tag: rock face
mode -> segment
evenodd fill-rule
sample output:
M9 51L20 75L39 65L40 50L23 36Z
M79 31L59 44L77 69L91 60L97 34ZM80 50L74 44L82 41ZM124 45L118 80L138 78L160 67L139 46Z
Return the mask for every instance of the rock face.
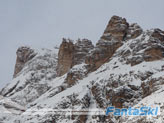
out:
M122 43L118 41L113 41L115 42L111 41L111 42L101 40L96 44L96 48L91 52L92 53L88 55L85 62L86 62L86 64L90 65L90 71L93 71L100 67L101 65L109 61L111 57L112 57L114 53L122 44Z
M164 59L164 54L163 39L163 35L162 31L158 32L156 31L160 29L155 29L151 30L148 30L142 33L141 38L137 39L137 38L131 40L130 39L131 43L127 43L127 46L123 48L123 51L119 54L124 62L125 60L127 64L131 64L133 66L143 62L144 61L148 62L162 59L163 57Z
M131 24L127 30L126 39L125 37L126 40L131 39L133 39L139 36L139 34L140 36L143 31L141 27L136 23L132 23L134 24Z
M96 45L95 49L92 52L86 59L86 63L90 65L91 67L90 66L91 71L93 71L100 67L103 64L109 61L110 59L118 48L122 46L122 45L125 41L126 40L134 39L141 35L143 31L141 27L137 24L136 23L129 25L125 18L117 17L119 16L113 16L109 22L104 32L104 33ZM127 52L128 54L128 51Z
M57 70L58 76L62 76L63 75L67 72L68 72L68 71L72 66L73 62L74 50L74 45L72 41L70 40L69 39L68 43L66 39L63 39L63 41L61 45L60 46L58 56L58 65Z
M79 39L78 39L75 44L75 49L74 56L73 65L79 64L83 62L84 62L86 57L89 53L94 47L91 41L87 39L81 39L83 40Z
M144 52L147 57L146 56L145 61L150 61L159 60L163 58L164 56L164 48L160 47L153 47L155 48L151 48L144 51L146 52Z
M102 39L106 39L106 36L105 35L109 35L109 38L111 34L111 37L115 38L115 39L120 41L124 40L125 36L126 36L127 30L129 26L129 24L127 22L125 18L122 18L118 16L113 16L109 22L104 32L104 35L103 34Z
M93 46L91 41L86 39L78 40L77 41L74 45L73 43L74 42L68 39L63 39L63 41L61 45L60 46L58 56L58 65L57 70L58 76L61 76L68 72L70 69L71 68L75 65L82 63L85 59L85 58L89 51L93 49L94 46Z
M113 55L117 49L121 46L125 38L126 38L127 32L129 25L126 20L127 19L123 18L117 16L113 16L109 22L105 30L103 35L100 39L96 45L95 49L92 52L86 59L86 63L90 65L91 67L91 71L95 70L101 66L103 64L109 61L109 60Z
M18 47L17 53L16 51L17 56L15 68L14 73L14 77L16 77L16 76L23 68L25 64L26 63L33 58L36 54L34 52L34 50L33 50L28 47L20 47L19 49Z
M159 29L154 29L152 33L151 31L151 38L149 39L149 43L147 44L149 48L146 49L144 53L146 57L143 59L146 61L150 61L159 60L163 58L164 58L164 49L163 45L160 44L163 44L164 40L164 31L162 31Z
M57 77L57 75L56 71L57 61L57 57L58 49L50 49L52 50L42 48L42 49L38 50L40 49L35 50L35 56L30 60L26 62L23 66L23 68L19 74L17 74L13 81L13 86L9 87L10 88L7 87L3 88L1 92L0 90L0 95L2 95L5 97L11 96L9 98L16 102L20 102L18 103L24 106L28 103L32 102L37 98L39 97L44 93L50 88L49 83L53 83L50 81ZM31 49L33 48L29 48L27 49ZM34 53L34 50L32 50L33 51Z
M157 39L158 39L163 42L164 40L164 31L163 31L159 29L154 29L154 31L152 35L152 37L153 37Z

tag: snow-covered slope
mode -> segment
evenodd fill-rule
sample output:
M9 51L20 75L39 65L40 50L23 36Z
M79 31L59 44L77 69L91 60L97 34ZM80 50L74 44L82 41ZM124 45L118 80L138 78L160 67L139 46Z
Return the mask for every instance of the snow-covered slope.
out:
M23 68L10 83L4 88L0 92L3 97L0 97L0 108L1 112L0 117L0 122L9 123L54 123L112 123L122 122L126 123L145 122L162 123L164 116L163 112L164 96L164 60L163 56L164 40L164 34L162 31L155 29L144 31L134 23L131 27L126 23L124 19L117 21L118 17L114 17L115 24L121 21L126 24L127 28L117 27L113 26L113 22L109 22L109 26L112 30L109 29L102 37L94 48L86 51L84 56L83 51L84 46L80 47L77 43L76 46L81 50L75 50L76 52L74 56L73 50L68 50L68 45L66 44L61 48L59 50L64 50L65 46L69 52L67 54L77 60L82 54L82 58L79 62L75 61L76 64L70 65L71 67L64 75L60 76L57 74L58 58L68 67L68 63L61 58L69 58L66 56L58 56L58 51L58 49L54 49L50 50L44 49L38 51L34 50L35 56L24 64ZM105 111L108 106L114 106L119 108L138 107L143 105L148 106L160 106L160 115L152 118L146 117L125 117L105 116ZM128 34L123 35L124 31L119 32L119 34L113 31L116 27L127 30ZM85 114L74 114L79 112L77 111L85 111ZM88 59L92 56L96 63L93 65L92 59ZM64 51L60 51L61 54L66 52ZM85 56L87 51L89 55ZM69 63L72 63L71 58ZM119 41L123 38L123 41ZM74 58L74 57L78 56L78 58Z

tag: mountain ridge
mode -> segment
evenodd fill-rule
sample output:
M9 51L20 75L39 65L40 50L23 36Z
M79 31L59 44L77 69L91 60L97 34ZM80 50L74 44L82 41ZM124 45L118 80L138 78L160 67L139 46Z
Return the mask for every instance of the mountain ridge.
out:
M137 24L129 24L126 19L118 16L113 16L110 20L103 34L98 42L94 46L90 40L86 39L79 39L74 43L69 39L63 39L60 47L52 50L44 49L37 51L28 47L20 47L17 52L17 58L14 75L12 82L0 91L0 95L11 100L21 106L25 107L23 112L20 110L20 116L15 115L11 110L11 117L4 114L0 114L0 122L11 122L15 123L20 122L38 122L45 123L52 122L62 123L66 122L75 123L87 123L98 122L102 123L109 122L113 123L118 122L122 123L147 122L153 122L162 123L162 119L164 119L163 113L157 117L153 117L149 118L145 117L116 117L112 115L108 116L102 115L90 115L89 112L85 115L56 115L44 109L61 110L68 110L72 109L80 111L87 109L94 109L98 110L103 108L104 112L108 106L114 106L118 108L126 108L138 105L158 105L161 109L161 113L163 110L164 100L156 100L156 103L152 101L147 102L147 99L159 94L162 98L164 86L163 87L164 64L163 60L164 54L164 31L157 29L153 29L145 31ZM9 110L2 103L2 108ZM31 114L27 114L30 112L34 112Z

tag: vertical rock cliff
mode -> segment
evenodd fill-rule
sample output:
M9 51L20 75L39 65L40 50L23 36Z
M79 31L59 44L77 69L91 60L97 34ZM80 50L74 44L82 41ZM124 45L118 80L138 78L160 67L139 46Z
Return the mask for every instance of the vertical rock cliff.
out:
M16 53L17 55L15 68L14 73L14 75L12 76L16 77L16 76L23 68L25 64L26 63L33 58L36 54L34 52L34 50L33 50L28 47L22 47L18 48L18 49Z

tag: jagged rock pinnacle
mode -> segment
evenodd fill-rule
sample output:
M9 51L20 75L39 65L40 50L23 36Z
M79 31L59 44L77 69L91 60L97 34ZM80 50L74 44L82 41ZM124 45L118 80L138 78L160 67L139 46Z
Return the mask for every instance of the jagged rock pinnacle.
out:
M28 47L25 46L18 48L17 53L16 51L17 56L15 68L13 77L17 77L16 76L23 68L26 62L27 62L33 58L36 54L35 54L33 49L32 49Z

